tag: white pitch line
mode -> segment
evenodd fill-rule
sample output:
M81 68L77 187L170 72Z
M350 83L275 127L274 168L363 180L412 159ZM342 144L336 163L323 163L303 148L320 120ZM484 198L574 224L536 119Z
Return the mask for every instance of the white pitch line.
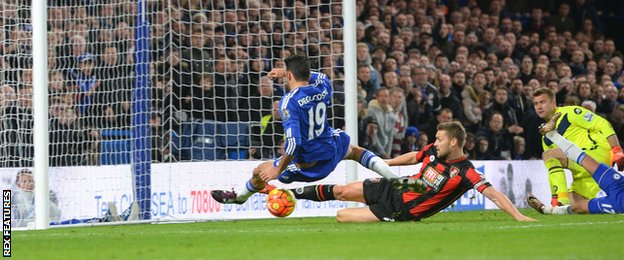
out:
M266 229L248 229L242 230L220 229L208 229L204 230L174 230L150 232L132 232L132 235L140 235L145 234L149 235L154 234L195 234L202 233L206 234L211 233L265 233ZM516 229L537 228L541 228L563 226L577 226L592 225L615 224L619 224L624 223L623 219L618 221L587 222L562 223L554 224L533 224L513 226L501 226L496 229ZM115 232L89 233L50 233L48 234L36 232L31 234L17 233L19 237L91 237L114 236ZM295 233L313 231L321 231L324 229L322 228L309 227L311 228L281 228L277 231L284 233Z
M531 225L509 226L501 226L497 228L499 229L512 229L533 228L553 227L558 226L569 226L594 225L609 224L613 224L624 223L624 220L620 220L618 221L614 221L592 222L581 222L569 223L547 224L535 224Z
M185 234L208 233L266 233L265 229L252 230L247 229L243 230L219 229L208 229L206 230L174 230L154 232L131 232L131 235L140 235L144 234L148 235L155 234ZM48 233L50 234L34 233L28 234L20 233L16 236L23 237L87 237L114 236L115 233L111 232L104 232L100 233ZM287 229L281 228L277 230L282 233L286 232L290 232L294 233L297 232L318 231L322 231L322 228L293 228Z

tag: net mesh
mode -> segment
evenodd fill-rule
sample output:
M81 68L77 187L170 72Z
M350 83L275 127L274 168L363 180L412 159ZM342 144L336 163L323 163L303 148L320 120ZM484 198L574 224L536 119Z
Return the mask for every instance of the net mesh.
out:
M284 66L282 58L294 53L306 53L312 62L312 68L330 75L335 89L334 105L330 111L331 121L336 129L344 126L343 113L342 26L340 2L325 0L309 1L305 4L299 1L199 1L168 0L164 1L146 1L146 11L150 25L150 45L151 113L149 122L151 130L151 158L153 162L264 159L279 156L282 134L281 123L272 106L283 94L283 82L269 80L266 75L270 69ZM132 98L135 81L135 40L137 1L88 1L58 0L48 2L48 41L50 144L50 166L106 165L127 164L131 159ZM0 2L2 39L1 96L0 167L32 167L32 68L30 4L24 1L4 0Z

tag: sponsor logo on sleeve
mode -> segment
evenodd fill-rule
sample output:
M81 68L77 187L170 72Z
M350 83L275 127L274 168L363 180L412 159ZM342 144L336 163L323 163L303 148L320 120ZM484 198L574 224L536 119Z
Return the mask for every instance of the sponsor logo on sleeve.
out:
M288 109L283 109L282 112L282 118L285 122L286 121L290 118L290 114Z
M591 112L587 112L583 117L586 121L590 122L593 118L593 114Z

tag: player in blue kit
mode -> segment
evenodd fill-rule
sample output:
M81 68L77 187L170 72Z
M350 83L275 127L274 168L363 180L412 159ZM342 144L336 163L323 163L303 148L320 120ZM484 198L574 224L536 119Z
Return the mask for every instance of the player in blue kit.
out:
M344 159L355 160L386 178L396 178L388 166L382 159L366 149L349 144L350 138L347 134L338 129L333 129L329 124L327 118L327 112L332 100L332 90L330 82L326 75L315 72L311 72L309 62L306 56L296 54L285 58L286 69L272 69L267 76L272 79L285 78L287 92L280 103L280 112L283 123L285 136L284 156L277 159L264 162L254 169L252 176L240 190L236 191L212 190L211 195L217 202L229 204L242 204L253 194L264 189L268 181L276 179L284 183L317 181L326 177L332 172L340 161Z
M542 213L557 214L585 213L596 214L602 214L606 213L617 214L624 213L624 176L616 170L603 163L600 163L589 155L583 150L557 132L554 127L560 114L556 114L550 121L541 127L540 132L548 138L559 147L553 152L553 156L558 159L564 164L568 163L568 158L582 166L591 173L593 178L607 195L606 197L594 198L589 200L583 199L571 205L553 208L543 204L537 198L531 195L527 197L527 201L530 206Z

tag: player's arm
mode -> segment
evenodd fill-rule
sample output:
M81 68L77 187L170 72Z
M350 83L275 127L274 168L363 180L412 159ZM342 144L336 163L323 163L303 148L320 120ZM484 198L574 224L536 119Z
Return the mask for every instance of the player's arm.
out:
M330 80L325 73L311 71L310 76L310 78L308 82L309 84L316 87L320 87L326 90L328 94L329 99L328 100L328 104L326 105L330 105L331 103L333 92Z
M495 204L502 210L506 213L511 216L518 221L535 221L535 219L526 216L519 212L518 210L504 194L498 191L492 186L488 186L480 192Z
M284 150L285 154L281 159L277 167L269 167L259 175L261 179L266 182L277 178L295 158L295 154L301 145L301 139L299 127L299 120L297 111L293 110L288 110L292 107L286 106L289 104L280 104L280 112L283 123L285 138Z
M274 179L279 175L279 173L283 172L286 168L294 159L294 155L285 155L284 157L283 155L276 169L277 174Z
M535 221L534 219L527 217L520 213L510 200L502 193L498 191L484 178L482 173L478 172L475 168L471 168L467 170L467 171L465 176L471 184L477 191L481 193L494 203L502 210L519 221Z
M330 82L328 77L324 73L311 71L310 73L310 77L308 83L311 85L318 85L322 84L326 85L330 85Z
M287 72L286 69L280 68L273 68L267 75L270 79L274 80L285 77Z
M611 124L607 120L600 116L595 114L592 112L581 107L581 114L574 113L573 119L574 121L573 123L580 125L588 129L593 132L598 132L602 134L602 136L606 138L611 148L613 155L611 159L611 164L616 163L621 169L624 164L624 154L621 147L617 136Z
M600 131L606 138L611 148L613 154L611 160L611 166L616 162L621 169L624 164L624 154L621 147L617 136L611 124L607 120L600 116L596 116L594 127L591 129L594 131Z
M390 166L391 166L414 165L421 162L426 154L426 151L433 145L431 144L425 146L421 151L417 151L406 153L392 159L385 160L386 163Z
M267 182L276 179L286 168L294 159L295 158L294 154L286 154L281 157L279 164L275 167L268 167L264 171L260 173L259 177L265 182ZM286 143L288 143L289 142L287 138ZM287 147L284 147L285 151L286 151Z
M294 159L297 151L301 145L301 138L300 134L298 114L296 111L288 112L285 109L283 113L289 113L289 115L282 117L284 121L283 121L285 137L285 143L284 148L285 154L277 167L279 173L283 172L286 168Z
M600 132L606 138L609 143L611 148L620 147L619 141L615 132L611 124L607 120L600 116L592 113L590 110L586 112L593 114L593 120L587 121L589 125L592 132Z
M285 135L286 141L284 145L284 155L277 166L277 172L278 174L284 171L289 164L295 159L295 154L299 148L301 144L301 138L299 135L299 124L295 118L293 121L292 117L284 123Z
M566 107L566 111L563 116L567 117L570 123L574 125L592 131L590 132L601 133L603 137L608 139L611 147L620 146L616 136L614 141L611 136L615 135L615 132L612 126L607 120L600 116L584 108L574 106L576 107ZM573 111L567 110L568 109L573 109Z
M613 134L608 137L607 138L608 143L609 141L610 146L612 149L616 148L620 148L619 150L621 151L621 146L620 146L618 138L616 134Z
M412 152L406 153L394 158L385 160L386 163L390 166L415 165L414 164L418 163L416 157L417 159L417 155L419 152Z

